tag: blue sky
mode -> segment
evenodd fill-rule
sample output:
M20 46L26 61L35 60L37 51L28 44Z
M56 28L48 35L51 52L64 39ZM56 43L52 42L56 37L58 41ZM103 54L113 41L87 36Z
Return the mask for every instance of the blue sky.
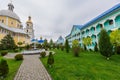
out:
M13 0L13 5L14 3L15 8L14 12L18 14L18 15L21 19L21 21L25 28L25 23L29 15L33 16L32 17L33 22L34 26L35 34L36 38L40 38L41 35L43 38L47 38L48 40L52 38L55 42L59 36L62 35L64 37L69 34L73 25L76 24L82 25L89 21L100 14L117 4L120 3L120 0ZM0 0L0 10L3 9L7 9L7 4L11 1L9 0Z

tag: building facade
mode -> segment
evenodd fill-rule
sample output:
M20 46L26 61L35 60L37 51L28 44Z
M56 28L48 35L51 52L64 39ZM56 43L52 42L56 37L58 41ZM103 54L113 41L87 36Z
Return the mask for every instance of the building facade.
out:
M5 35L10 34L13 38L15 42L16 46L18 42L22 42L23 44L23 46L27 44L30 44L30 36L23 30L23 26L22 25L19 17L14 11L14 7L12 3L9 3L8 6L8 10L0 10L0 40L4 38L4 36L7 36Z
M56 44L59 45L64 45L64 38L61 36L57 39Z
M100 32L102 28L106 29L106 30L108 33L109 34L114 30L119 29L120 31L120 3L116 5L110 9L106 11L92 20L87 23L83 25L74 25L72 29L70 34L67 36L66 35L66 39L68 39L70 47L71 45L72 47L72 41L76 39L80 41L79 42L80 46L83 46L82 39L87 37L91 37L92 39L92 44L88 46L86 46L90 49L94 49L95 44L98 43L99 35L100 37Z

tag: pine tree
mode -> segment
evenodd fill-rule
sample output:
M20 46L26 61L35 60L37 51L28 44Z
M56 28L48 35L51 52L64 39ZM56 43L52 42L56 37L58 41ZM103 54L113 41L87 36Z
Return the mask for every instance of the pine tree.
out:
M52 39L51 38L49 44L50 50L53 46L53 44L54 44Z
M16 46L14 40L11 36L10 34L6 35L1 41L1 43L2 49L6 50L11 49L9 50L13 49L11 50L15 49Z
M112 56L112 44L110 42L110 38L106 31L107 30L102 29L100 33L99 42L99 49L101 54L107 58L108 61L110 59L108 58Z
M67 38L65 44L66 52L69 53L69 50L70 48Z

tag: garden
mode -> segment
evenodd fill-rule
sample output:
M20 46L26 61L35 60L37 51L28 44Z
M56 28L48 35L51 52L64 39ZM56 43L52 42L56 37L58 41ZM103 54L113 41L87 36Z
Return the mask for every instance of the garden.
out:
M53 79L54 80L119 80L120 78L120 62L120 57L119 53L120 51L119 47L119 43L116 38L120 37L118 31L111 33L111 36L110 34L112 40L110 40L110 38L105 30L101 30L101 35L99 39L99 45L96 45L94 49L95 50L86 50L86 45L84 45L84 49L82 48L80 48L79 43L77 40L74 40L72 43L72 48L69 47L67 39L65 45L63 46L60 45L56 48L50 49L56 53L53 55L54 59L54 64L52 64L52 67L49 67L47 62L49 61L49 57L47 57L41 58L41 60L48 71ZM115 35L117 32L118 37L114 37L114 33ZM89 43L91 42L87 41L89 45Z
M63 51L56 49L52 51L55 51L54 58L54 62L55 60L53 67L51 68L48 67L46 61L47 63L47 57L45 58L41 58L42 61L48 71L54 80L119 80L120 78L120 62L119 64L120 60L120 55L113 55L110 59L110 61L106 60L99 52L92 52L88 51L80 53L80 56L78 57L73 57L72 51L71 51L68 53L65 52L67 51Z

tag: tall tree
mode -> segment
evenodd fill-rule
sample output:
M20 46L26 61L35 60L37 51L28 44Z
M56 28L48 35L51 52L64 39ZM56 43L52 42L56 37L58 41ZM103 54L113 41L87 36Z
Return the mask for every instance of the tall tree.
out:
M120 46L120 30L116 30L112 32L111 31L110 38L111 43L115 46Z
M53 43L54 44L52 39L51 38L49 43L50 47L53 47Z
M65 44L66 52L69 53L69 51L70 47L67 39L66 38Z
M76 57L80 56L79 55L80 48L79 43L79 41L78 40L74 40L72 43L72 47L75 58Z
M90 45L92 43L92 39L89 37L85 37L87 38L83 38L82 41L84 45L85 49L86 47L86 46Z
M11 36L10 34L6 35L1 41L1 43L2 49L7 50L8 49L12 49L13 50L16 46L14 40Z
M48 47L48 43L47 39L45 39L43 44L45 49L46 48Z
M101 54L107 58L108 61L110 59L108 58L112 56L112 45L110 41L110 38L105 29L102 29L100 33L99 42L98 40L99 44L99 49Z
M111 32L110 36L110 40L112 44L114 47L114 53L116 53L120 54L120 30L116 30L112 32Z

